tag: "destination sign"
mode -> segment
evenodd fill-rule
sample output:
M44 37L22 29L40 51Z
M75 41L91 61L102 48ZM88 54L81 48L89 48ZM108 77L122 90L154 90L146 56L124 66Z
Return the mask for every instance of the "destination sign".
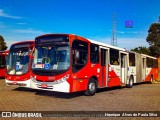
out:
M57 42L69 42L68 37L69 36L56 35L53 35L49 36L43 36L36 38L35 42L41 44L39 43L44 43Z
M30 44L22 44L18 45L13 45L12 44L11 49L22 48L26 48L30 46Z

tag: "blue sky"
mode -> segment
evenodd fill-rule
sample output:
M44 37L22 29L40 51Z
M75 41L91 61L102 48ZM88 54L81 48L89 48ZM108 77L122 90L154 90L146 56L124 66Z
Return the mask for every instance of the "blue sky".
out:
M112 26L113 13L116 12L117 30L117 41L118 47L129 49L140 46L148 46L148 43L146 41L147 33L150 25L158 21L158 16L160 16L160 0L98 0L0 0L0 33L4 38L8 46L15 42L19 41L28 40L33 40L37 36L42 34L53 33L70 33L82 36L87 38L106 43L111 44ZM125 28L125 21L132 20L133 22L133 28Z

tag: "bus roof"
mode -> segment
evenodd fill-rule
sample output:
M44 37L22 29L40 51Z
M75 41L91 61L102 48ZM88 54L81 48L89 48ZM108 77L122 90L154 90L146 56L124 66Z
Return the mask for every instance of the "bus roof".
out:
M149 58L156 59L158 58L148 55L144 54L140 54L144 57L148 57Z
M5 51L0 51L0 55L4 55L5 53Z
M121 48L114 46L104 43L92 40L88 39L90 42L104 47L112 48L123 51L127 51L125 50L127 49Z
M36 39L40 37L54 35L63 35L67 36L72 35L78 37L80 37L87 40L92 43L105 47L112 48L123 51L127 51L125 50L127 49L121 48L107 44L100 42L89 39L83 37L73 34L61 34L57 33L55 34L46 34L38 36L34 39Z
M57 33L53 33L51 34L44 34L36 37L35 39L36 39L40 37L48 36L57 35L61 35L68 36L72 35L77 36L74 34L67 34L63 33L65 34Z
M0 55L4 55L9 53L9 50L3 50L5 51L0 51Z
M157 58L152 56L140 53L139 53L132 51L128 51L129 53L140 54L142 55L142 57L146 58L146 57L154 59L158 59Z
M33 43L34 45L34 40L28 40L26 41L22 41L11 44L13 45L20 44L29 43Z

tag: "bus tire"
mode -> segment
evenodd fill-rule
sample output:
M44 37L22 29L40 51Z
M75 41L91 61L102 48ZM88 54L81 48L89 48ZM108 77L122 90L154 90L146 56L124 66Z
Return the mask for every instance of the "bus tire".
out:
M133 79L134 78L130 77L129 82L127 85L128 88L132 88L133 86L133 82L134 84Z
M88 96L92 96L95 95L95 94L97 90L97 83L95 79L93 78L91 78L88 83L87 89L84 94Z

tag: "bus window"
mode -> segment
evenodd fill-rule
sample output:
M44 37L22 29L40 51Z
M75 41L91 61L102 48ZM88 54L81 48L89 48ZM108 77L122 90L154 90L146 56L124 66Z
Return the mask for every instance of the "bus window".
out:
M5 68L5 56L0 56L0 68Z
M90 47L90 53L91 51L90 55L90 59L91 63L99 63L99 46L97 45L91 44Z
M119 65L119 51L115 49L110 49L110 64L113 65Z
M101 49L101 66L106 66L106 50L105 49Z
M135 66L135 54L133 53L129 53L129 66Z
M158 60L157 59L153 59L153 68L158 68Z
M75 40L72 45L72 53L73 67L73 72L76 72L83 68L87 62L88 58L87 60L88 56L88 43L81 41Z
M152 58L148 58L148 56L146 60L148 61L146 61L147 65L147 67L152 68L153 66L153 59Z

